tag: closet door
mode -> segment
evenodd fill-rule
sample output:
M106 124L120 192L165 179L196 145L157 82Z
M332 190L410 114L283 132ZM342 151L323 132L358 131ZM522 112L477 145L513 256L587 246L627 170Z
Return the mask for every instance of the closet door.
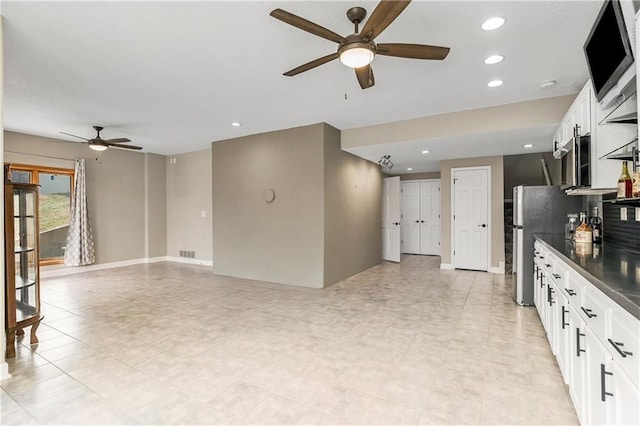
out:
M420 253L428 255L440 255L440 180L420 182L420 192L421 196L420 205L421 214L420 223Z
M420 204L421 200L420 193L420 182L402 182L402 201L401 205L402 210L401 227L402 231L401 238L402 243L401 248L402 253L413 254L421 254L420 227Z

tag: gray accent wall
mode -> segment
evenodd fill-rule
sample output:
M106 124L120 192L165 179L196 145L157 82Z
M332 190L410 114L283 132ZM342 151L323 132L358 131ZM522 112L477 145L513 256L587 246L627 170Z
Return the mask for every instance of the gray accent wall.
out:
M213 219L213 269L216 274L315 288L322 288L379 263L381 256L380 196L381 176L379 166L340 151L340 132L324 123L221 141L212 143ZM271 189L276 197L270 203L265 196Z
M148 153L145 154L146 160L146 227L147 249L146 257L150 258L167 256L167 183L166 157L162 155Z
M171 257L179 257L180 251L194 251L196 260L212 261L212 186L211 173L212 169L210 149L166 157L166 162L167 232L167 255Z
M340 131L325 124L324 129L325 135L324 166L325 176L325 206L324 285L330 285L375 265L381 262L382 245L381 238L382 219L381 204L382 174L378 165L341 150L340 145Z
M86 168L88 209L95 239L96 263L105 263L144 258L146 245L146 230L145 153L113 149L98 153L91 150L86 144L62 141L54 139L12 132L4 132L4 156L5 162L56 167L74 168L74 159L85 158ZM149 211L167 209L161 197L150 197ZM148 246L158 255L166 255L161 246L154 242ZM155 232L166 233L161 227L153 225ZM159 235L158 239L166 238Z

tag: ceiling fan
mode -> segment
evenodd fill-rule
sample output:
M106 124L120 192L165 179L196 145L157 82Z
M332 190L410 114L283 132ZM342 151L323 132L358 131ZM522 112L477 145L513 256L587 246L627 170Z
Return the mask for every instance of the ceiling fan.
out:
M91 139L87 139L83 137L64 132L59 132L62 134L74 137L81 139L86 141L82 143L88 143L90 148L97 151L104 151L110 147L123 148L125 149L140 150L143 148L142 147L130 145L123 145L123 144L131 141L127 138L103 139L100 137L100 133L104 128L100 126L93 126L97 133L96 137Z
M338 43L337 52L321 57L284 73L285 76L293 76L312 69L338 58L344 65L355 69L355 73L362 90L371 87L375 84L371 63L376 55L391 56L418 59L443 60L448 54L450 49L446 47L416 44L398 43L384 43L376 44L373 40L392 23L409 4L411 0L382 0L376 7L359 33L359 24L363 22L367 12L363 7L353 7L347 10L347 17L355 26L354 33L344 37L326 28L293 14L280 9L273 10L270 15L277 19L322 38Z

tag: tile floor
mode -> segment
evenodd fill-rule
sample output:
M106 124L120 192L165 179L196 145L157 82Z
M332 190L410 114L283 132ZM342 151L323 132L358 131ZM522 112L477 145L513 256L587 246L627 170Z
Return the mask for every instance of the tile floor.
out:
M39 330L40 344L29 348L27 340L21 340L16 358L9 361L12 378L1 381L1 424L18 424L577 424L577 419L534 308L516 307L510 297L510 287L504 276L468 271L440 271L438 257L404 256L401 264L384 263L328 288L315 290L214 276L208 267L169 263L134 266L43 280L42 287L44 321Z

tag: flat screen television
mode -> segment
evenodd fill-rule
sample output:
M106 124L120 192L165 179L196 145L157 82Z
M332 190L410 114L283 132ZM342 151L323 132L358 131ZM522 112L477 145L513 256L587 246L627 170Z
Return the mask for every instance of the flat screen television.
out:
M584 50L597 101L600 101L617 82L622 75L634 61L631 47L620 3L616 0L606 0L598 15L584 46Z

